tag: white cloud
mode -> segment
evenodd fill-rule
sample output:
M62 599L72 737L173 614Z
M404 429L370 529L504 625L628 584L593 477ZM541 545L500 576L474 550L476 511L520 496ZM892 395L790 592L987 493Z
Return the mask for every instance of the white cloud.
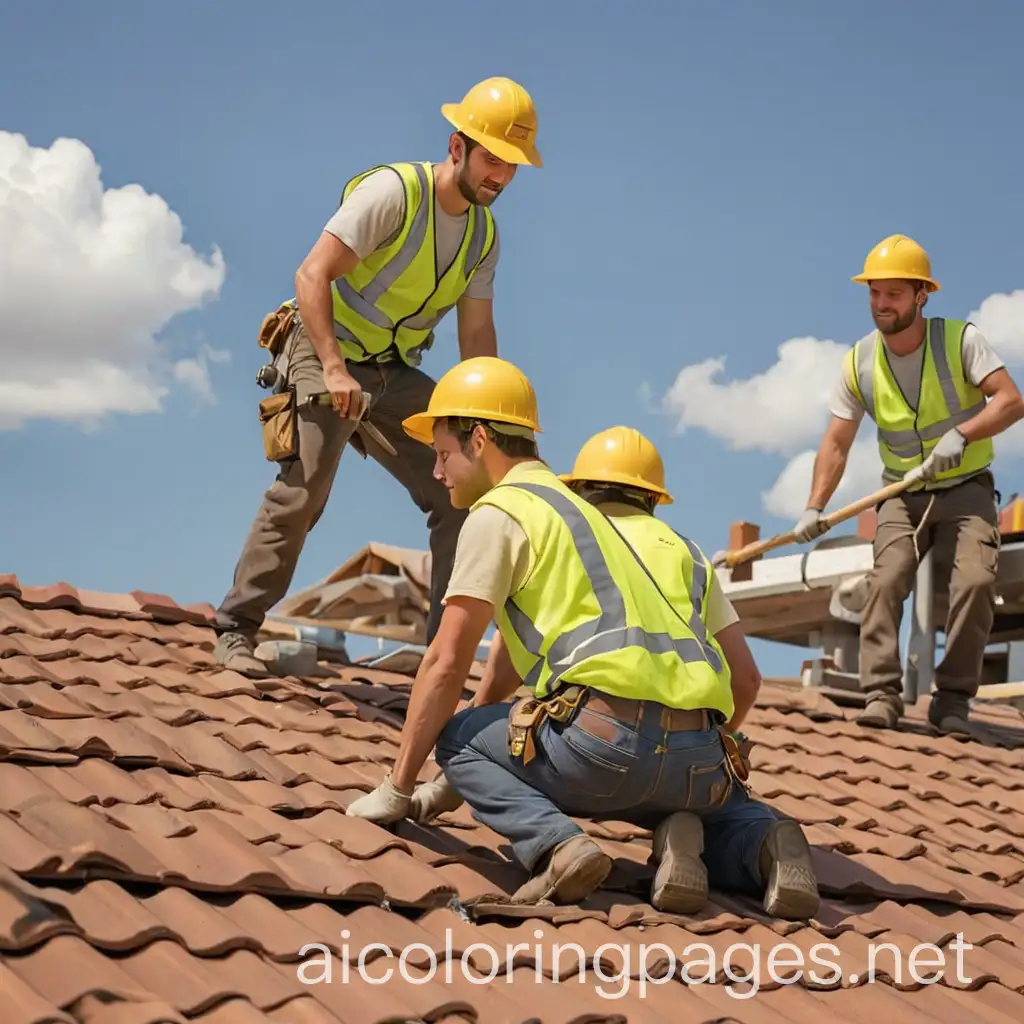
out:
M699 428L735 450L759 451L789 459L770 488L761 494L762 508L771 515L795 519L804 509L809 492L816 449L828 417L829 398L835 386L849 344L798 336L779 345L776 361L766 369L745 379L727 379L725 357L710 359L683 367L661 401L662 408L675 419L678 432ZM1012 293L990 295L968 317L983 332L1009 366L1024 363L1024 289ZM882 486L881 467L873 423L865 418L849 458L844 476L829 505L830 512ZM1018 424L994 441L998 453L1024 455L1024 423Z
M182 240L182 221L160 196L148 193L138 184L104 189L94 153L79 140L59 138L48 148L32 147L23 135L0 131L0 356L4 367L0 382L0 429L13 429L32 419L57 419L91 426L111 413L134 414L158 412L175 382L207 401L213 397L207 364L227 358L227 354L206 349L176 358L156 336L178 314L197 309L220 292L226 268L219 248L204 258Z

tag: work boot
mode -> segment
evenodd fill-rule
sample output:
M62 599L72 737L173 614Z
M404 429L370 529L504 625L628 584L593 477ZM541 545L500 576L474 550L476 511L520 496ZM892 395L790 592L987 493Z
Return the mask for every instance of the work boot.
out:
M667 913L690 914L696 913L704 907L708 894L707 870L701 858L703 847L703 827L700 817L688 812L677 812L664 819L655 830L652 843L654 856L659 865L651 888L651 904L657 909Z
M516 904L535 903L542 901L569 903L580 903L604 882L612 868L612 860L594 841L584 834L579 834L562 842L551 852L546 869L536 874L520 887L512 897L511 902Z
M764 839L759 858L759 865L762 875L767 881L763 904L764 910L769 916L790 920L809 920L817 913L820 901L809 845L798 823L787 818L772 823Z
M892 729L896 727L899 721L901 713L896 701L886 697L877 697L869 700L857 719L858 724L866 727Z
M971 738L971 726L969 720L969 707L951 707L947 702L944 706L938 697L933 697L930 703L928 711L928 721L938 732L949 735L956 735Z
M227 632L219 636L214 653L216 662L224 668L254 678L265 678L271 674L267 665L254 655L255 646L251 638L239 632Z

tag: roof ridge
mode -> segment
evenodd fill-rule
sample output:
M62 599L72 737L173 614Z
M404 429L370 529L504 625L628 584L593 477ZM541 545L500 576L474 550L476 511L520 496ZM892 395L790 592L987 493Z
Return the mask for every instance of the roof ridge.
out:
M58 609L101 616L148 620L167 624L188 623L198 626L213 626L215 615L214 606L204 602L180 605L169 596L137 589L127 593L117 593L76 588L63 580L43 587L23 585L15 573L0 574L0 597L12 597L26 607L43 610Z

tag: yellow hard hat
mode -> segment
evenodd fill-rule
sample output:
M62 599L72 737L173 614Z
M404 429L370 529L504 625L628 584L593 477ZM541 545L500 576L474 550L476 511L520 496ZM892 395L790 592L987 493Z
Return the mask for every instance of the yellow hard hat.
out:
M662 459L653 443L638 431L627 426L617 426L596 434L587 441L579 451L571 474L565 474L560 477L565 483L590 482L617 483L646 490L659 495L658 504L670 505L674 501L665 488L665 477Z
M932 278L930 259L927 252L917 242L905 235L895 234L884 239L875 246L867 256L862 273L852 278L855 283L868 283L873 280L892 279L904 279L919 280L926 283L930 292L940 291L939 283Z
M467 417L540 432L535 392L528 378L513 364L495 357L476 357L462 361L442 376L435 387L425 412L412 415L402 422L403 429L412 438L428 445L433 444L433 427L436 420L448 417Z
M465 95L461 103L447 103L441 106L441 113L455 128L482 145L497 157L511 163L542 167L541 157L535 146L538 125L536 111L530 94L519 84L505 77L492 77L474 85Z

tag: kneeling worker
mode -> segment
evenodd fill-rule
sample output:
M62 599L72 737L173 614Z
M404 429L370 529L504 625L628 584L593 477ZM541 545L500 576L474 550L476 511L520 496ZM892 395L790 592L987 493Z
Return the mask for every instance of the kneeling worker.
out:
M735 610L723 592L719 580L696 544L656 517L656 508L674 503L666 488L663 461L652 441L633 428L618 425L593 436L580 448L572 472L560 477L578 495L591 503L609 518L645 566L666 599L683 619L700 618L723 652L730 674L731 700L724 699L717 705L724 716L731 706L731 716L724 727L730 734L738 731L755 702L762 680ZM691 873L706 894L708 880L718 890L763 890L765 910L773 916L807 918L814 915L820 901L807 844L797 821L777 820L767 806L751 798L745 787L736 786L722 807L709 812L677 813L665 818L655 835L655 850L665 842L664 833L671 829L675 846L704 856Z
M477 819L507 838L531 877L512 897L516 903L582 901L605 880L613 863L573 820L571 816L622 819L655 829L675 811L719 812L733 821L731 844L754 853L742 861L750 884L761 883L757 852L775 817L750 814L748 803L732 814L726 808L738 783L719 730L732 713L729 669L720 647L699 617L680 619L606 517L571 491L539 458L533 435L539 429L534 388L515 366L494 357L463 361L440 380L425 413L407 418L403 429L436 450L436 474L448 488L453 506L471 509L460 535L439 629L418 671L394 768L378 789L352 803L347 812L383 824L406 817L427 818L440 808L426 806L429 789L464 796ZM675 848L676 829L665 828L655 892L662 907L693 904L692 850ZM476 705L452 717L481 638L493 618L500 634ZM430 783L414 792L415 780L436 742L436 758L449 784ZM501 703L523 680L534 696L514 705ZM781 861L793 855L771 843L771 856ZM788 874L801 870L804 843Z

